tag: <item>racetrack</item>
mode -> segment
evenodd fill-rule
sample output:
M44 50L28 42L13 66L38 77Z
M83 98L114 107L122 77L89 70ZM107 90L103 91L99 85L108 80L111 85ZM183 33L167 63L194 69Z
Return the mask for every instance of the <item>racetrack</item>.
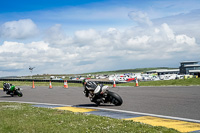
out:
M130 111L154 114L168 116L200 120L200 86L190 86L188 87L121 87L111 88L110 90L115 92L119 94L122 98L124 102L121 106L115 106L108 104L99 106L100 108L113 109ZM8 95L0 89L0 100L7 101L22 101L29 102L48 103L55 104L76 105L88 107L93 107L96 105L92 103L83 94L83 88L79 87L70 87L66 89L62 87L53 87L53 89L49 89L48 87L37 87L34 89L30 89L32 87L22 86L22 92L24 96L22 97L12 97Z

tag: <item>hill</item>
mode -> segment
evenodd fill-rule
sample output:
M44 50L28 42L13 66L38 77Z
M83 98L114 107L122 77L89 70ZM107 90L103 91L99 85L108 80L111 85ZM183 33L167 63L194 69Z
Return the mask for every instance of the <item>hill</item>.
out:
M178 69L176 68L162 67L157 67L155 68L143 68L129 69L116 70L112 71L104 71L98 72L84 73L85 74L112 74L127 73L142 73L143 72L144 73L151 70L162 69Z

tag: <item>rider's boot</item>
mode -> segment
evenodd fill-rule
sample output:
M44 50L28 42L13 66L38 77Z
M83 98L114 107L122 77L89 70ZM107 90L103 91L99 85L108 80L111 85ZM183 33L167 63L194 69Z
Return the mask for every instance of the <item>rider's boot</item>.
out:
M89 96L89 92L86 90L82 91L84 92L86 98L87 97Z

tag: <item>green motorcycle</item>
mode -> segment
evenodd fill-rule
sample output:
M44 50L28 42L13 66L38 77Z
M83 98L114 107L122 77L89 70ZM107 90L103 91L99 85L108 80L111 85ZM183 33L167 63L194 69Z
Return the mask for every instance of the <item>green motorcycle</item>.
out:
M3 91L6 91L6 94L11 95L13 97L15 95L19 96L20 97L24 96L23 95L21 91L21 88L16 88L15 85L9 84L11 83L5 83L4 81L3 86Z

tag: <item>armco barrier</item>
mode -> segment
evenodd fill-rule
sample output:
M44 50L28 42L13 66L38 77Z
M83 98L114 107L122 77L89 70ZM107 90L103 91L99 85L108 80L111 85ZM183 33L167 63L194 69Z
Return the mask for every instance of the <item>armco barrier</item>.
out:
M0 81L26 81L33 82L31 81L38 82L51 82L49 81L54 82L59 82L64 83L64 80L45 80L31 79L23 79L11 78L13 79L9 78L0 78ZM94 81L101 84L113 84L113 81ZM82 81L78 80L67 80L68 83L82 83ZM125 82L120 82L116 81L116 84L124 83Z

